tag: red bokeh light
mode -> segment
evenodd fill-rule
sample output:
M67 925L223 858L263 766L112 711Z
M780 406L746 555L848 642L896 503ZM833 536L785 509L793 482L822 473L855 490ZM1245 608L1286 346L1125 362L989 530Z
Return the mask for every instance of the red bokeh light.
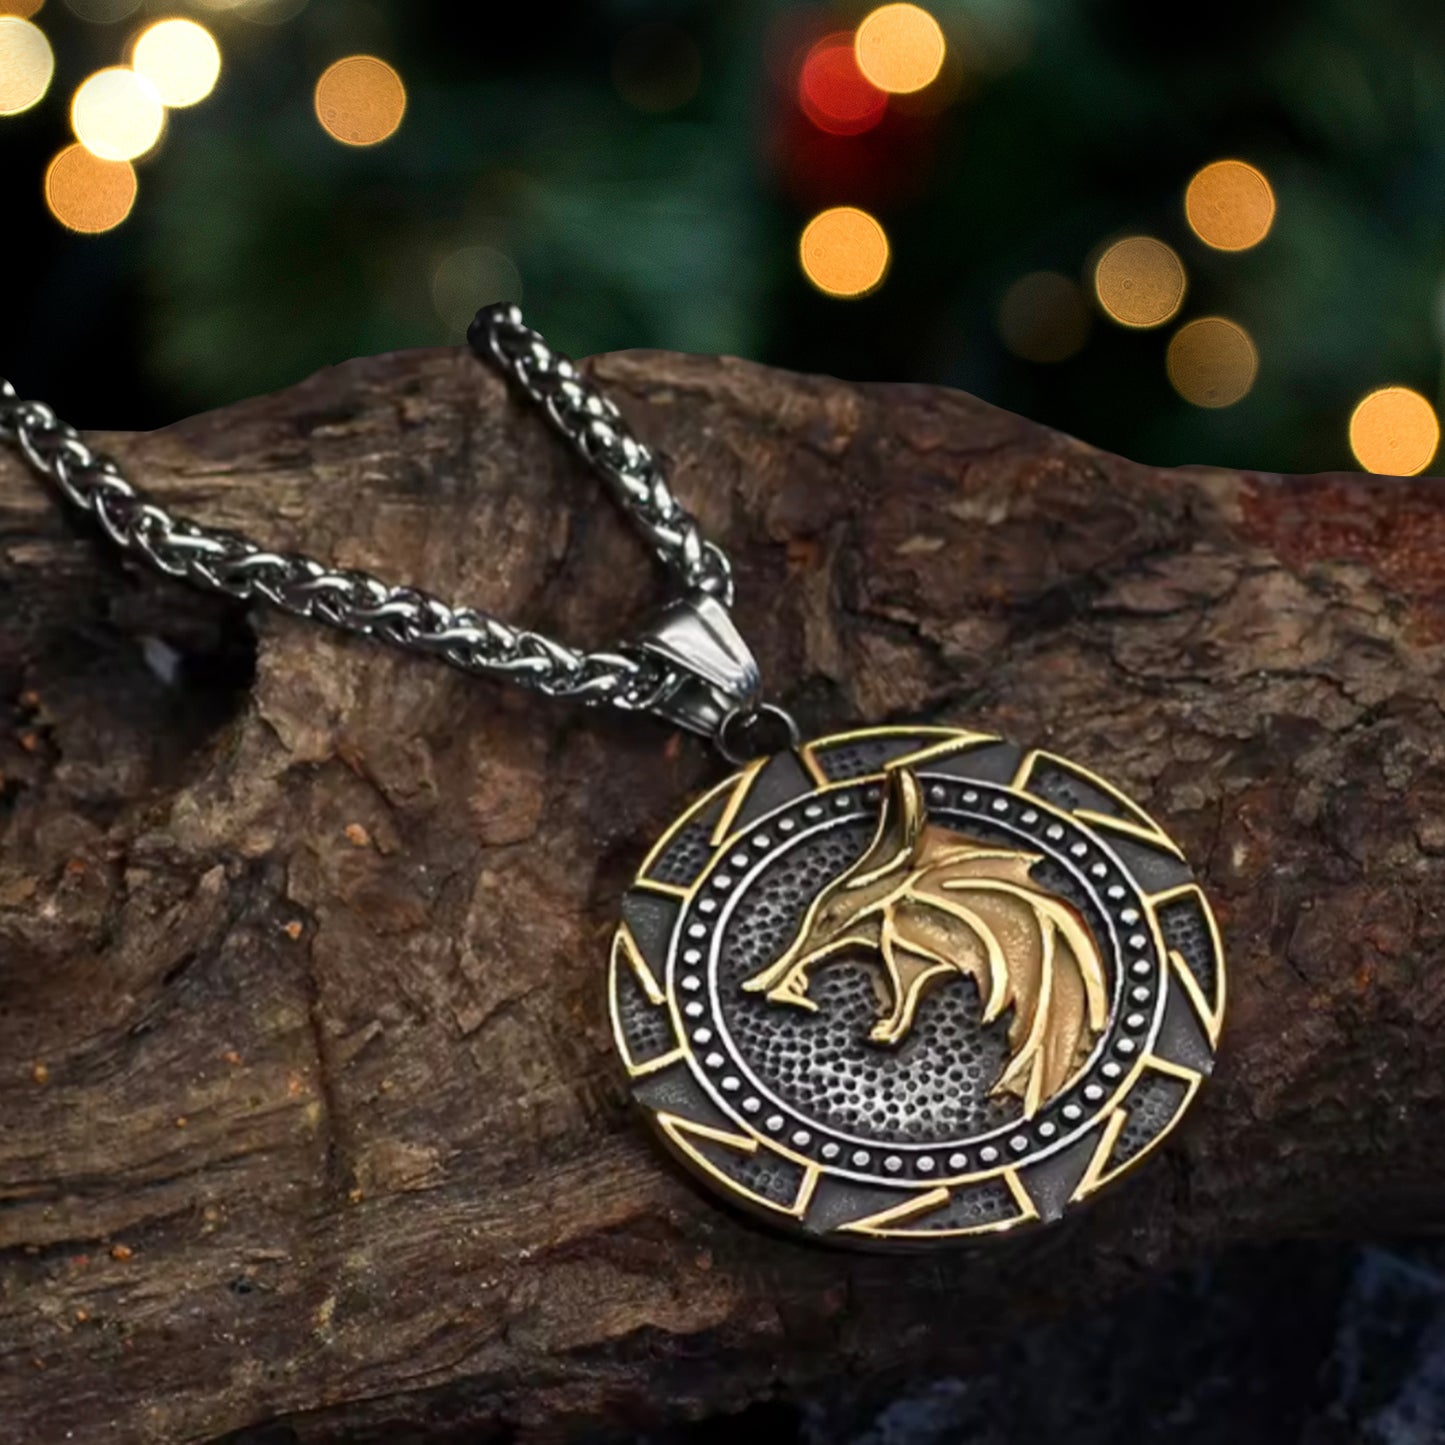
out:
M936 86L915 95L887 96L859 71L851 33L837 31L837 10L801 6L785 9L770 28L765 54L771 86L769 120L763 137L769 170L789 203L809 214L836 204L852 204L876 212L912 200L927 187L937 141ZM930 103L926 110L918 103L925 97Z
M858 67L851 32L839 32L825 36L810 47L799 70L797 89L798 103L809 120L821 130L831 135L844 136L859 135L871 129L881 121L887 109L887 95L867 79Z

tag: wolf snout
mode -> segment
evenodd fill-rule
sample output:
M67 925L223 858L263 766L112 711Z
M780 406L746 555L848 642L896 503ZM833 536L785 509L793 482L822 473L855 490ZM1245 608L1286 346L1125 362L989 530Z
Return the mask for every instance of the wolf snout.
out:
M808 996L806 979L794 970L776 981L766 973L745 980L742 985L743 989L750 992L763 992L770 1003L789 1005L813 1011L819 1006Z

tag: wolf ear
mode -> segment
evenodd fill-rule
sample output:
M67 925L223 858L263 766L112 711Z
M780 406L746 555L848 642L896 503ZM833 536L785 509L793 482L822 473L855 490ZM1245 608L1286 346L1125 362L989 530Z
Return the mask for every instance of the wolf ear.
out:
M927 820L921 789L915 776L907 768L892 768L885 772L883 798L875 837L844 884L845 889L851 890L871 885L892 872L907 866L913 857Z

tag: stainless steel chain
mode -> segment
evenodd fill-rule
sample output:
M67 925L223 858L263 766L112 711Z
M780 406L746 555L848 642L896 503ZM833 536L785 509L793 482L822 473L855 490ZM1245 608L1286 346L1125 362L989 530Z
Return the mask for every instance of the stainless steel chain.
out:
M264 601L292 614L442 659L466 671L504 677L549 696L653 712L716 738L730 752L729 738L759 717L757 668L730 621L733 579L725 552L702 536L695 519L674 497L652 452L630 431L615 405L524 322L514 304L480 310L467 335L471 346L542 409L553 426L605 482L682 590L652 624L614 650L585 652L473 608L453 606L416 587L393 585L359 569L332 566L301 554L269 550L243 536L175 515L127 480L114 460L95 450L44 403L20 399L10 383L0 378L0 438L15 444L33 470L96 521L115 546L166 574L244 601Z

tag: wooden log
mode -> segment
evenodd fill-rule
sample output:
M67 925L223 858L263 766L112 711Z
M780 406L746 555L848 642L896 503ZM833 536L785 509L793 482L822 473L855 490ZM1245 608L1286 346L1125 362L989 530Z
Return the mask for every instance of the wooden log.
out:
M813 732L902 719L969 724L1061 750L1112 777L1170 825L1216 900L1232 968L1232 1003L1216 1078L1157 1160L1070 1230L1031 1246L903 1259L816 1251L778 1240L696 1195L629 1115L604 1013L604 959L616 901L649 841L719 769L703 745L642 721L568 707L270 613L252 613L122 566L7 453L0 459L0 1417L14 1440L198 1441L278 1420L301 1442L448 1437L553 1440L581 1427L651 1425L851 1377L952 1368L1031 1321L1092 1303L1234 1240L1437 1228L1442 1216L1445 873L1445 517L1437 482L1151 469L1111 458L956 392L808 379L729 360L638 354L603 358L596 370L738 567L738 617L776 696ZM464 351L431 351L353 361L291 389L149 434L100 439L171 506L259 537L382 573L594 645L625 631L660 595L642 545L536 417Z

